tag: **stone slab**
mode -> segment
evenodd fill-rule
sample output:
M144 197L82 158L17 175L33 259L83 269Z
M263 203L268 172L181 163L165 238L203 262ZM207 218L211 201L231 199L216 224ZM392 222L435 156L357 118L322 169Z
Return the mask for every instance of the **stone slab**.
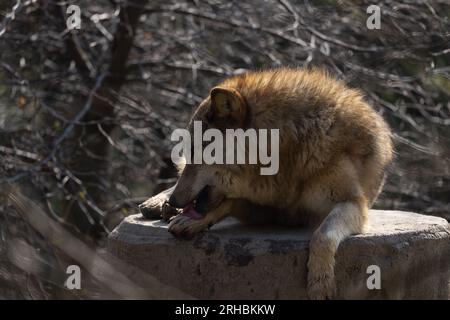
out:
M116 256L156 277L162 282L186 292L196 298L207 299L306 299L306 269L310 232L298 228L258 227L244 226L232 218L227 219L190 241L175 239L167 230L167 223L142 219L141 214L128 216L109 236L108 250ZM367 232L361 235L352 236L341 243L337 254L335 271L338 290L336 298L345 299L449 299L450 261L450 227L445 219L408 212L371 210ZM372 264L381 268L381 289L369 290L366 284L368 276L367 269Z

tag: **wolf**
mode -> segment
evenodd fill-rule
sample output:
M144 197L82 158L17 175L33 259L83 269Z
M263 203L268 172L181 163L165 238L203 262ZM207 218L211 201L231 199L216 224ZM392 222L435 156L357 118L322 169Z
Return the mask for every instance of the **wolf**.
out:
M240 164L180 164L180 176L175 186L151 198L139 206L144 217L170 219L169 231L179 238L190 238L228 216L234 216L245 223L256 224L277 224L306 227L312 230L308 262L307 294L310 299L330 299L335 296L336 288L334 274L335 254L340 243L349 235L363 233L367 222L368 212L382 189L388 167L394 155L391 131L381 116L365 101L362 93L345 85L320 69L281 68L271 70L255 71L229 77L212 89L209 94L194 111L188 126L191 131L194 121L201 121L204 127L223 131L228 128L279 129L279 169L276 175L260 175L258 165Z

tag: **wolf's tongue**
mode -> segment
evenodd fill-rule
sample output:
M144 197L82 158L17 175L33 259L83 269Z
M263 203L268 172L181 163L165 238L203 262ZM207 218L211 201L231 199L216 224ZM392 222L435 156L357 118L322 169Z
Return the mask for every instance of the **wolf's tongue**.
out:
M184 207L181 214L184 216L186 216L195 220L198 220L203 218L203 216L195 210L193 201L192 202L185 207Z

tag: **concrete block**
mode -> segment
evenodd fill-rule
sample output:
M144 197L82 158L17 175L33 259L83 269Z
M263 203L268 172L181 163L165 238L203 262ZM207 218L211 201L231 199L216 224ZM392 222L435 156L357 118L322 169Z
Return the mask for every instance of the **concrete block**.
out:
M214 226L208 231L189 241L176 239L169 233L165 222L145 220L139 215L133 215L126 218L109 236L108 250L116 256L156 277L162 282L200 299L306 299L306 285L308 246L311 233L298 228L258 227L243 226L231 217ZM338 248L335 271L338 290L336 298L345 299L449 299L450 261L450 227L445 219L408 212L371 210L367 233L349 237ZM368 290L366 281L373 273L367 273L369 266L378 266L380 270L381 289Z

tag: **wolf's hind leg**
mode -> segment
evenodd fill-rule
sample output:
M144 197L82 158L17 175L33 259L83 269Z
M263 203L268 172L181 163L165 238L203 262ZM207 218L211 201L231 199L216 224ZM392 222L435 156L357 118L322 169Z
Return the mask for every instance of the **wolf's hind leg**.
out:
M150 198L141 204L139 206L140 211L143 216L148 219L157 219L161 218L165 220L169 220L169 218L177 214L178 214L179 210L170 206L168 203L168 200L176 186L175 184L174 186L170 188L165 190L158 194Z
M335 256L337 250L340 242L350 235L362 232L367 219L368 209L366 201L363 197L358 199L351 201L337 203L329 214L315 231L310 242L310 250L308 264L308 271L307 292L309 299L331 299L334 295L336 290L334 274Z

